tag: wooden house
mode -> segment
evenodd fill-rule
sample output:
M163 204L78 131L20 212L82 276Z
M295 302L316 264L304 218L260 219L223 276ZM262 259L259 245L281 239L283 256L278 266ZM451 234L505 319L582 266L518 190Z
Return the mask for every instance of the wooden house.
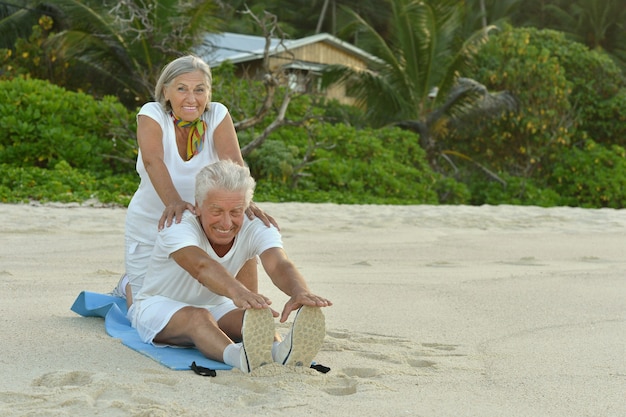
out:
M353 104L353 99L346 95L345 88L341 85L334 85L324 91L321 90L320 79L321 71L326 65L339 64L359 70L367 70L378 58L329 34L324 33L294 40L271 39L269 50L269 67L272 72L279 72L285 75L284 82L300 92L320 93L346 104ZM228 60L235 65L238 76L261 79L265 74L263 68L263 59L266 41L264 37L229 33L206 35L202 56L212 67Z

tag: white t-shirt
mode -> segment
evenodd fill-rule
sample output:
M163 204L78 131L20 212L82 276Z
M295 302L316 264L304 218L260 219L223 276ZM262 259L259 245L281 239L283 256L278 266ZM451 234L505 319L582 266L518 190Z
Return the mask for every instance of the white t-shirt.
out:
M232 247L225 256L219 257L212 248L196 216L186 210L180 223L163 229L158 234L150 263L141 289L135 297L135 303L139 303L150 296L159 295L195 306L204 306L217 305L227 300L227 297L217 295L204 286L175 262L170 254L184 247L196 246L208 253L210 257L218 261L228 272L234 276L248 260L271 248L283 248L280 232L273 226L267 228L259 218L250 220L244 214L244 221Z
M160 125L163 133L162 139L164 155L164 162L167 167L175 187L183 200L194 204L195 176L203 167L219 160L215 147L213 135L216 128L224 119L229 111L222 103L212 102L210 106L210 110L203 113L202 118L206 123L205 142L201 151L188 161L181 159L176 142L175 126L169 113L164 110L158 102L151 102L143 105L138 114L150 117ZM126 237L147 244L153 244L156 238L158 222L165 207L158 195L145 169L140 150L137 159L136 169L140 177L140 184L129 205L126 218Z

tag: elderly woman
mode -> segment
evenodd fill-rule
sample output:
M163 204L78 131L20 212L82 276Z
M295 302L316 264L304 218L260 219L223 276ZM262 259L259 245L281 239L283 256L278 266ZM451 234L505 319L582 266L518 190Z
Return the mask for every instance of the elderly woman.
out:
M155 102L146 103L137 114L137 138L139 150L136 169L140 177L140 184L129 205L126 218L125 247L125 273L113 293L126 297L128 306L132 305L132 297L141 287L158 231L180 221L185 210L194 213L194 196L195 176L205 166L219 160L231 160L243 166L244 164L232 118L223 103L211 102L211 88L212 78L210 67L200 58L189 55L174 60L164 67L155 88ZM250 259L238 273L237 277L250 291L257 292L257 259ZM267 226L275 220L264 213L253 204L248 212L249 216L258 216Z

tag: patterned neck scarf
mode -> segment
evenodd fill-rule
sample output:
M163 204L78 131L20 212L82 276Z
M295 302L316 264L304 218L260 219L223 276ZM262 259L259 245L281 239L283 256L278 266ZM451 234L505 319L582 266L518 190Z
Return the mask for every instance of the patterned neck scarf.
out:
M182 128L191 127L188 137L187 144L187 160L189 160L203 149L204 141L204 133L207 127L206 123L200 118L190 122L179 119L171 112L170 113L176 125Z

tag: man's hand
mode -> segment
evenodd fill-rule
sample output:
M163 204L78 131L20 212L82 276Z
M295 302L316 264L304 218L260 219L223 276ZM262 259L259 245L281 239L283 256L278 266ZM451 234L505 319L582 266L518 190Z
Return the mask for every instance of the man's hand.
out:
M324 298L308 292L303 292L305 293L300 293L293 296L286 302L283 310L281 315L280 322L283 323L287 320L290 313L304 305L315 307L327 307L332 305L332 302Z
M242 288L237 291L237 293L231 296L231 298L236 306L241 308L248 309L253 308L257 309L268 308L272 303L270 299L266 297L261 294L254 293L244 288Z

